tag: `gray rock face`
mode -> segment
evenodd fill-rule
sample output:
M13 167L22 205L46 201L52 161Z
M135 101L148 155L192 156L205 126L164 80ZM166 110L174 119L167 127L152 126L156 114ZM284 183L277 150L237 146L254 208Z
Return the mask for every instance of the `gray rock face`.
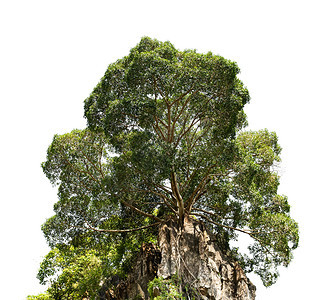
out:
M248 279L237 262L230 261L225 258L213 241L215 237L205 229L203 223L192 219L185 219L183 228L179 229L178 225L172 220L160 228L159 235L159 248L153 245L144 245L142 248L136 261L132 272L128 277L126 281L119 283L113 294L106 295L106 299L149 299L147 288L148 282L157 276L168 279L177 274L181 276L183 281L191 291L195 291L186 299L237 300L254 300L256 288Z
M246 276L238 263L227 261L213 241L213 236L206 231L202 223L191 219L185 219L183 229L179 229L171 220L169 224L164 224L160 230L159 241L162 258L158 268L158 276L165 278L169 278L174 274L180 274L189 285L191 287L199 292L198 299L203 299L228 300L232 299L247 300L255 299L255 293L256 289Z
M127 279L127 287L126 291L128 297L123 299L149 299L149 296L147 288L149 281L153 280L157 275L158 266L161 260L161 253L157 247L152 244L142 246L138 259L137 259L132 272Z
M157 276L158 266L161 260L161 253L157 246L150 244L144 244L141 248L132 270L125 281L122 281L117 278L114 283L111 277L111 281L112 287L111 289L104 288L103 295L98 299L103 300L132 300L149 299L148 287L148 283L152 280Z

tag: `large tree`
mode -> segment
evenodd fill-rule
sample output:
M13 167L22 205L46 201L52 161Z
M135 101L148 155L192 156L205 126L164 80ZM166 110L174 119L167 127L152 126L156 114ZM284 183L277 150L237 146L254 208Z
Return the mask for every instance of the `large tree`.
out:
M287 266L292 258L292 250L298 246L298 225L289 217L290 207L286 197L277 193L279 183L278 166L281 150L275 133L264 130L255 132L243 130L247 124L243 108L249 100L249 93L237 76L239 72L237 64L211 53L201 54L193 50L178 51L170 42L161 42L146 37L125 57L110 65L105 74L83 105L89 128L82 130L76 130L64 135L56 135L48 151L47 160L43 164L43 170L52 183L59 185L59 200L55 205L55 215L42 226L51 248L72 244L98 242L104 237L124 245L124 256L128 254L127 246L134 247L138 242L154 237L158 226L171 219L175 219L181 228L185 218L195 218L202 221L215 232L223 249L231 250L230 243L241 232L251 237L250 256L233 249L246 271L254 271L260 275L265 285L273 284L277 276L277 267L281 265Z

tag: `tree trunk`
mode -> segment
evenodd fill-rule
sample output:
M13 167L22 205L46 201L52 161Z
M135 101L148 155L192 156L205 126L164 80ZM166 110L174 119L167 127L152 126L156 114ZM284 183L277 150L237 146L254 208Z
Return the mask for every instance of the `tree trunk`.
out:
M178 222L172 220L160 227L159 234L159 249L153 245L147 245L142 248L132 272L125 283L117 290L116 299L149 299L149 295L147 289L148 282L157 276L165 279L169 279L177 276L179 285L178 288L186 299L201 299L228 300L232 299L245 300L251 300L255 299L255 287L246 276L237 262L231 261L225 257L215 243L215 237L206 230L203 223L191 218L185 218L183 228L178 227ZM155 289L156 296L160 294L159 285Z

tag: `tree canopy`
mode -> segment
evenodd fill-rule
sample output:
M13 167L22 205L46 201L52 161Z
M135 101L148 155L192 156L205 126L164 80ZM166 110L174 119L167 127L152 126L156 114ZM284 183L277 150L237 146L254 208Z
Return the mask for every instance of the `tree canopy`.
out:
M89 128L61 135L56 135L48 150L47 159L42 165L44 172L51 182L58 185L58 201L54 207L55 215L46 221L42 228L50 246L54 249L82 245L87 248L98 247L104 239L114 245L104 253L108 253L120 245L124 250L120 260L127 256L127 247L136 247L140 242L154 238L157 226L172 218L177 219L181 227L184 218L192 217L202 220L218 237L224 248L232 252L241 262L246 271L253 271L260 275L265 285L273 284L278 276L277 267L281 265L287 266L292 258L292 250L298 246L298 227L296 222L290 218L290 208L286 196L278 195L279 178L278 169L281 151L276 133L267 131L244 131L247 123L243 109L250 99L248 91L238 77L239 69L236 63L211 53L201 54L193 50L179 51L169 42L161 42L145 37L131 50L129 55L109 65L104 76L84 103L85 115ZM238 233L244 233L251 237L250 256L230 246L230 241L237 238Z

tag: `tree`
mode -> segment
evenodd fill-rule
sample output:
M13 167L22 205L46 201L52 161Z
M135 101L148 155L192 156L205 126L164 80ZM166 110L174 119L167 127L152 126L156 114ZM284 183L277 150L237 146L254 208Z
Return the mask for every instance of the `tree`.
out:
M38 275L40 282L44 284L49 283L51 284L47 292L55 299L81 299L87 296L92 298L96 296L100 285L100 281L102 278L102 262L95 250L85 251L80 251L80 249L75 249L71 246L63 251L61 249L55 248L50 251L42 263ZM49 278L51 274L53 278Z
M145 37L127 56L110 65L105 74L83 105L89 128L82 130L75 130L67 134L55 136L48 150L47 159L42 165L44 172L53 184L57 184L59 201L54 205L55 215L42 226L50 246L71 245L100 244L104 238L124 246L120 256L121 261L142 242L156 238L158 226L170 219L176 220L181 228L185 218L196 218L202 221L216 233L224 249L231 250L229 242L243 232L252 238L253 243L249 248L251 255L242 255L235 248L231 251L241 262L246 271L253 271L260 275L266 287L277 279L277 267L281 265L287 266L292 258L292 250L298 246L298 227L296 222L289 217L290 208L286 196L278 195L279 177L277 173L281 150L276 134L266 130L256 131L243 131L247 123L243 107L249 100L249 93L237 76L239 69L235 63L210 53L200 54L193 50L179 51L169 42L161 42Z

